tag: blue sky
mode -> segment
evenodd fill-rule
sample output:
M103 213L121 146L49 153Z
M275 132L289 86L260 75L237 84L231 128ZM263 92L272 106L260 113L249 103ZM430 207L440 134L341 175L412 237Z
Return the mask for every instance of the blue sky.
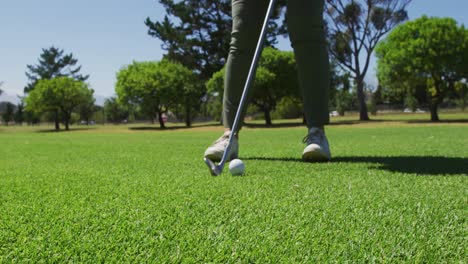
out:
M2 89L6 92L0 99L16 101L16 95L22 95L23 88L27 82L25 72L27 64L35 64L43 48L47 48L52 45L64 49L66 53L72 52L82 66L82 73L91 75L89 82L94 90L99 103L104 97L108 97L114 94L115 74L123 66L130 63L134 60L140 61L161 59L164 52L161 48L161 42L157 39L149 36L144 21L148 16L154 20L164 17L164 11L157 0L82 0L78 1L62 0L20 0L8 1L0 1L0 74L0 81L4 82ZM468 25L468 0L413 0L408 9L410 19L415 19L425 14L430 16L447 17L452 17L466 26ZM290 50L289 40L280 38L279 49ZM368 74L368 81L373 83L375 71L371 70Z

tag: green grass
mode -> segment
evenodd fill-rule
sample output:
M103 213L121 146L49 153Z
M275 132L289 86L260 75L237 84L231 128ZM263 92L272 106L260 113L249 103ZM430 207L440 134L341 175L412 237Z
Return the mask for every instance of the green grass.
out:
M179 129L167 131L149 130L131 130L126 127L109 126L63 133L40 132L30 128L0 128L0 262L171 262L274 262L421 262L465 262L467 258L468 128L467 123L435 124L418 124L374 122L364 124L330 126L327 131L335 162L318 164L302 163L299 159L303 146L301 142L305 129L300 127L266 128L245 128L241 134L241 157L246 165L246 176L233 178L226 172L219 177L211 177L202 159L203 150L223 129L219 127L201 127L190 130Z

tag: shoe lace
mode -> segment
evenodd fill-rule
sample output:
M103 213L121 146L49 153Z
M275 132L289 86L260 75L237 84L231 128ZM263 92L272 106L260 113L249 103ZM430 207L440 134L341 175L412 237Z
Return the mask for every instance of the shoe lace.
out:
M214 143L215 144L223 143L221 144L226 145L227 145L227 143L229 139L230 134L223 134L222 136L217 139Z
M321 140L323 136L322 132L318 129L314 130L304 137L302 141L308 145L312 143L316 143L321 142Z

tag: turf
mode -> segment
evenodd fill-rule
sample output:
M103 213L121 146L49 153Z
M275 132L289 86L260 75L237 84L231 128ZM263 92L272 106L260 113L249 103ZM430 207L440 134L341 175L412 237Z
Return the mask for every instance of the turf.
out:
M225 173L218 177L211 177L201 158L205 147L220 134L221 127L202 127L190 130L179 129L164 131L123 127L104 127L60 133L45 132L40 129L19 129L1 128L0 134L0 262L182 262L189 263L212 262L383 262L465 262L467 258L467 227L468 125L461 123L438 125L376 122L363 124L330 126L327 131L334 157L334 162L317 164L304 163L299 160L305 129L300 127L260 128L245 128L241 135L241 157L246 165L246 176L232 177Z

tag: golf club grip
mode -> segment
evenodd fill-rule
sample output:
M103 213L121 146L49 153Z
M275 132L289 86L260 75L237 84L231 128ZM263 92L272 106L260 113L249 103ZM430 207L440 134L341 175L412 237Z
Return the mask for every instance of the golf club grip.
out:
M233 125L231 128L231 132L228 144L226 148L220 163L224 164L225 161L230 149L233 138L237 132L240 120L248 92L254 77L254 73L259 59L261 55L261 53L265 39L268 23L270 17L274 8L275 0L270 0L270 2L266 14L262 27L253 58L243 90L242 96L237 109L236 114Z

